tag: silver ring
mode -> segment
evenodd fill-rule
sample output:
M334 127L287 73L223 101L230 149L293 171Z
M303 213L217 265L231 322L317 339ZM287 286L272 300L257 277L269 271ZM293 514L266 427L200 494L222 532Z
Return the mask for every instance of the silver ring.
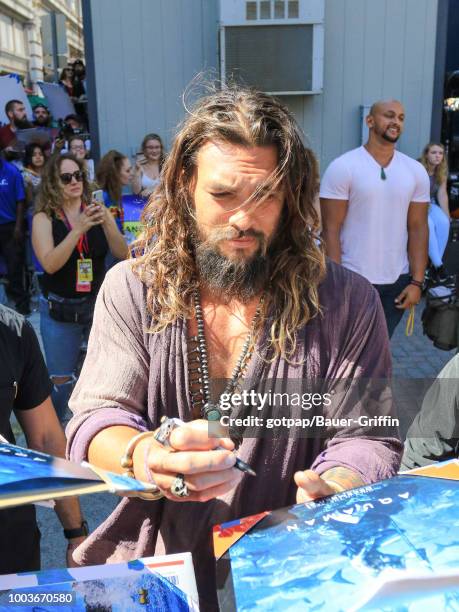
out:
M172 484L171 489L171 493L175 496L180 498L189 496L188 488L184 480L184 474L177 474Z

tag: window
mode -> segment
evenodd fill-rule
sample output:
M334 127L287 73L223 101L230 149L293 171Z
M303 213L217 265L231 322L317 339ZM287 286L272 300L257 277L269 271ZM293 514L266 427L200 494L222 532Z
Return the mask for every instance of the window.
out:
M3 15L0 15L0 47L1 47L9 51L14 52L13 22L13 20L7 16Z
M264 0L260 2L260 19L270 19L271 17L271 2L268 0Z
M246 3L246 19L249 20L256 20L257 18L257 2L255 1L250 1Z
M25 37L25 32L21 24L15 21L13 26L14 32L14 47L15 53L22 56L26 56Z
M285 13L285 4L284 0L276 0L274 3L274 18L277 19L284 19Z
M288 18L298 18L299 16L299 1L297 0L289 0L288 3Z

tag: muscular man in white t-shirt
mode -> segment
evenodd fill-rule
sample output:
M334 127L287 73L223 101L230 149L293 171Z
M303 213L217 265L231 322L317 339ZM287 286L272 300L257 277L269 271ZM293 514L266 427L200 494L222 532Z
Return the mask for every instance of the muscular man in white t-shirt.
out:
M320 189L323 235L327 252L330 258L367 278L379 292L384 310L390 337L401 318L404 310L419 302L427 258L428 231L427 210L430 197L430 187L428 175L421 164L395 149L395 144L402 132L405 116L402 104L397 101L379 101L372 106L366 120L369 130L369 138L366 144L335 159L326 170Z

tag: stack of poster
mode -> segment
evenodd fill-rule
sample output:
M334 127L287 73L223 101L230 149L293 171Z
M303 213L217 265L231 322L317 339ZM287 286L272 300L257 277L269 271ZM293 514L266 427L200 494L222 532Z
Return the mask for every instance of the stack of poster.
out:
M6 443L0 443L0 508L4 508L46 500L55 499L67 496L109 491L110 492L148 491L152 489L151 484L143 483L123 475L110 473L85 463L81 465L42 453Z
M54 612L71 610L77 612L97 611L102 612L154 612L161 610L184 612L198 612L198 598L193 565L190 553L145 558L126 563L52 570L33 573L15 574L0 576L0 609L11 608L18 612L36 610Z
M434 610L459 610L459 462L455 460L400 474L395 478L341 493L331 497L223 524L214 528L214 547L217 564L220 610L280 610L284 612L302 610L358 610L365 609L417 611Z

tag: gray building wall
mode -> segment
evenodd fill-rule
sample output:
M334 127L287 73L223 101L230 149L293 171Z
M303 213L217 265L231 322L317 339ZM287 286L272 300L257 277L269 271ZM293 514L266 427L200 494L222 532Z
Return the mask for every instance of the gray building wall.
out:
M100 150L102 154L113 147L131 156L137 150L144 135L149 132L157 132L164 140L167 148L170 144L176 124L184 117L182 101L183 91L197 73L217 67L218 4L216 0L91 0L83 1L84 19L91 19L93 54ZM88 94L92 94L90 81Z
M430 136L434 74L437 10L437 0L325 0L324 90L322 95L284 97L285 101L295 114L320 160L322 169L336 156L360 144L360 105L370 104L379 98L398 98L405 104L407 117L405 132L400 141L400 150L416 158ZM157 131L169 146L176 125L183 117L182 93L197 72L218 66L218 0L88 0L92 32L100 148L102 153L114 147L130 155L136 150L144 134L150 131ZM87 50L91 41L85 40Z

